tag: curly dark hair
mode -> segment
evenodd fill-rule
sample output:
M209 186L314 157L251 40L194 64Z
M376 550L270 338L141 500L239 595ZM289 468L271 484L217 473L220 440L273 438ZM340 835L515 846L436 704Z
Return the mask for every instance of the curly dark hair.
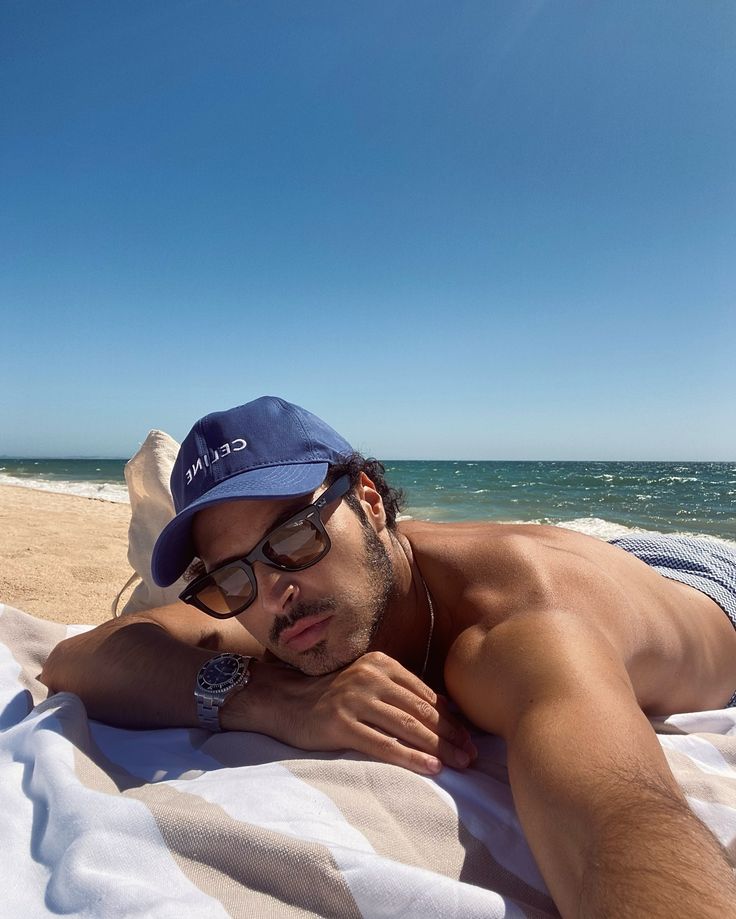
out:
M342 462L330 465L325 483L328 486L345 474L349 474L353 489L357 484L361 473L364 472L374 484L382 499L386 515L387 527L391 530L395 530L397 516L404 506L405 496L403 490L390 486L385 479L385 466L375 458L365 458L359 452L354 452ZM362 509L354 493L350 492L344 499L352 509L361 516Z

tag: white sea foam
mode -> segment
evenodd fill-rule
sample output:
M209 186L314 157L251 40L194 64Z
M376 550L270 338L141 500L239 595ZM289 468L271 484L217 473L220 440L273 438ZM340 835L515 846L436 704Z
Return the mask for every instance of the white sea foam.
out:
M118 503L130 503L127 488L124 484L114 483L96 483L87 481L77 482L61 480L53 481L30 478L22 478L0 473L0 484L16 486L56 493L66 494Z
M597 517L585 517L562 521L552 521L548 519L493 521L512 524L531 524L554 525L569 529L607 541L618 538L637 535L671 535L693 537L717 542L725 545L732 549L736 546L736 541L723 538L712 535L683 530L674 533L670 533L639 527L623 525ZM431 519L431 509L415 509L418 519ZM413 514L401 514L397 516L397 521L414 519Z
M726 539L708 534L695 533L691 531L680 531L668 534L664 532L637 527L621 525L601 518L592 517L590 518L578 518L557 523L556 525L607 540L629 536L645 534L650 535L672 535L692 537L705 539L721 543L732 548L736 545L736 541ZM531 521L537 523L544 523L550 521Z
M597 517L577 518L571 520L559 522L556 525L606 540L639 534L656 532L640 528L619 524ZM550 521L533 521L542 523Z

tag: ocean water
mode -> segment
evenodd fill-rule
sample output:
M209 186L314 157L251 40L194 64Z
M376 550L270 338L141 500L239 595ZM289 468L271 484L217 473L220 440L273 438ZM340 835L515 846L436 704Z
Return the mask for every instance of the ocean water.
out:
M471 520L482 519L560 524L609 539L637 530L704 535L736 542L736 463L493 461L474 462L436 461L386 463L387 479L405 489L408 502L404 514L417 518L439 520Z
M126 460L108 459L62 459L0 458L0 484L18 485L48 491L71 494L121 503L129 502L127 489L124 478L124 467Z
M736 542L736 463L571 462L501 461L387 461L387 480L406 491L405 517L443 521L478 520L535 522L560 524L609 539L636 530L705 535ZM128 501L123 472L125 460L0 458L0 482L120 502Z

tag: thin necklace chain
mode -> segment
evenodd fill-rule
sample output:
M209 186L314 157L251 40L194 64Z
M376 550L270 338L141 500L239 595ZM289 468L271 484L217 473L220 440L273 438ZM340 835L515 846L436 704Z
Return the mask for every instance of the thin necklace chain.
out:
M417 568L418 574L425 591L429 611L430 623L429 633L427 643L422 669L420 674L420 678L424 678L428 664L435 623L434 609L432 599L426 583L421 573Z

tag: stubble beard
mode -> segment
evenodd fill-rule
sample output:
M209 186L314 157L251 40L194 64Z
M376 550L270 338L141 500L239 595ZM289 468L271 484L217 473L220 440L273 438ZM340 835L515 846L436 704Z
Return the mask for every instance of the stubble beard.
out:
M292 664L308 676L319 676L341 669L356 660L370 650L378 634L391 601L396 591L393 564L388 551L367 520L361 520L364 546L364 568L371 573L370 586L370 596L362 602L362 611L353 604L353 612L339 624L345 631L345 636L340 642L340 648L330 648L325 638L298 656L298 661ZM339 610L340 605L334 596L310 603L298 603L290 613L274 624L270 636L275 645L282 631L306 616Z

